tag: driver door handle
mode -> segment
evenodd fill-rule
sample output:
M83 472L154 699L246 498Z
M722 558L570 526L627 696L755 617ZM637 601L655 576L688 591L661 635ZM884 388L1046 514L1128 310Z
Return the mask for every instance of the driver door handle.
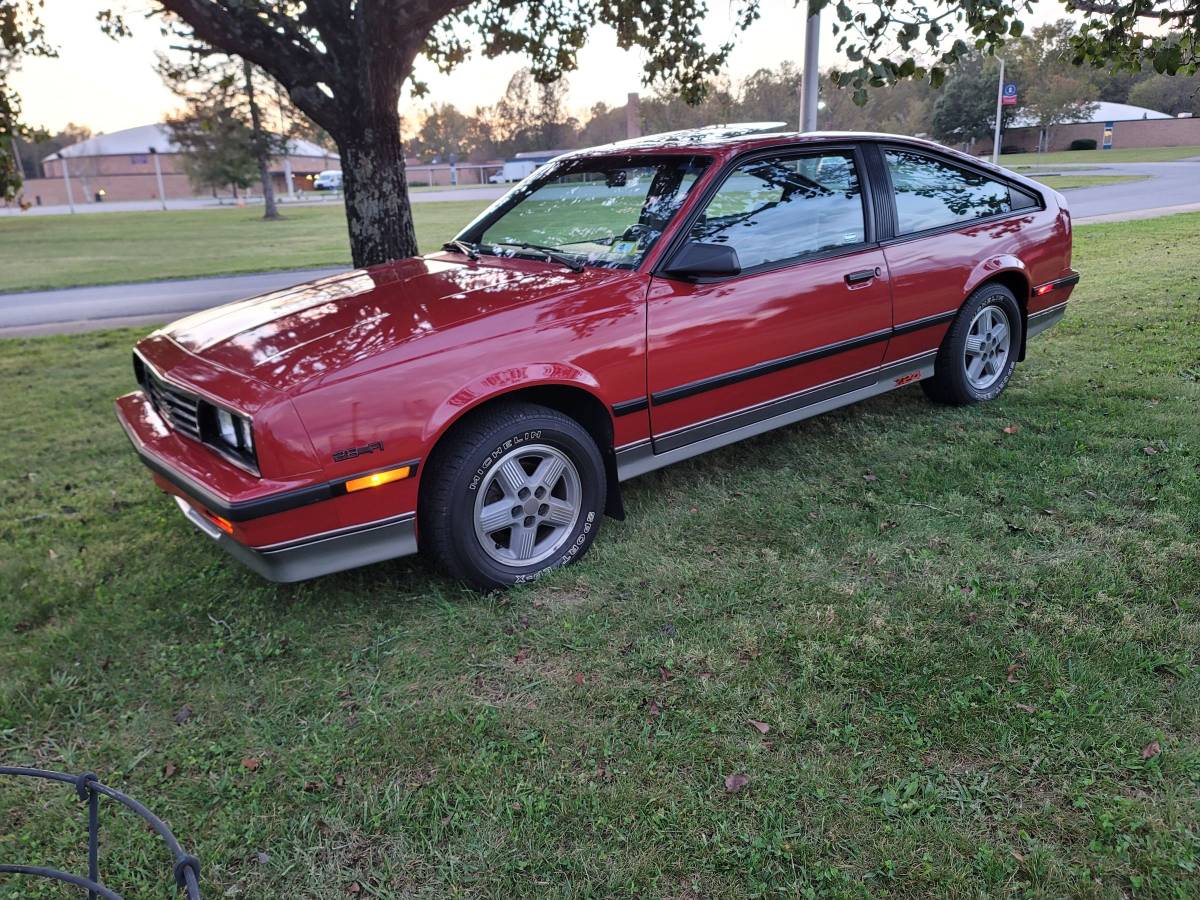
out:
M880 275L881 271L879 267L861 270L844 275L844 279L847 285L853 286L867 283Z

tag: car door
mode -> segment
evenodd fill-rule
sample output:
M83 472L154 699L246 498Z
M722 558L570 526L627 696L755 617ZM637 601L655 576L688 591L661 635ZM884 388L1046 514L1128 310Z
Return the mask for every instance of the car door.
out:
M736 162L687 227L685 239L734 248L742 269L735 277L684 277L667 274L686 241L678 240L653 278L648 293L647 377L651 404L651 426L655 452L663 452L782 412L781 404L800 406L864 384L881 363L891 324L891 293L884 254L874 245L870 203L864 188L860 151L849 145L759 154Z

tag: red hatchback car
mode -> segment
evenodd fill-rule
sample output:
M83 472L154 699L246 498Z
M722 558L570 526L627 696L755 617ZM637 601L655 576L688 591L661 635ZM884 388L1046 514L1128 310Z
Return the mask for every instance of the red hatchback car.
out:
M569 154L548 164L482 213L439 253L360 270L192 315L139 342L133 364L140 389L117 400L118 415L141 458L193 525L269 580L296 581L425 549L455 575L482 589L519 583L581 557L595 538L603 515L623 517L619 482L732 442L918 381L934 400L960 404L991 400L1003 391L1030 338L1059 320L1078 276L1071 268L1071 222L1064 198L1041 184L925 141L875 134L762 134L734 127L667 134Z

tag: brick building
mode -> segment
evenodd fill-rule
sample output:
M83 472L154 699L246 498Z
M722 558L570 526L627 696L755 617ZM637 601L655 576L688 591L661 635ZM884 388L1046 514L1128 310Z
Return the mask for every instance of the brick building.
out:
M1036 152L1041 141L1047 151L1067 150L1075 139L1093 139L1098 149L1103 147L1105 131L1111 125L1113 149L1174 146L1200 146L1200 117L1174 118L1165 113L1132 105L1102 101L1094 104L1086 121L1051 126L1046 132L1017 113L1003 132L1004 151ZM977 143L972 149L977 154L991 153L992 141L988 139Z
M67 182L63 177L64 163L68 173L71 193L76 203L95 202L98 195L109 201L157 200L159 195L155 156L161 171L164 195L169 199L212 196L211 190L193 186L185 173L182 156L165 125L153 124L95 136L47 157L42 161L43 177L26 180L23 192L26 201L48 205L67 203ZM310 190L311 177L324 170L341 168L338 155L308 141L296 139L290 142L288 156L272 160L271 173L277 193L287 195L289 176L294 190Z

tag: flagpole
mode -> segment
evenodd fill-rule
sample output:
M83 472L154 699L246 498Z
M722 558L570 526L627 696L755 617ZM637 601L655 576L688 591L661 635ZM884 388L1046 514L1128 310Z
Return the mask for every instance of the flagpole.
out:
M1002 111L1004 84L1004 72L1005 64L1003 58L1000 59L999 80L997 95L992 162L997 165L1001 149L1001 133Z

